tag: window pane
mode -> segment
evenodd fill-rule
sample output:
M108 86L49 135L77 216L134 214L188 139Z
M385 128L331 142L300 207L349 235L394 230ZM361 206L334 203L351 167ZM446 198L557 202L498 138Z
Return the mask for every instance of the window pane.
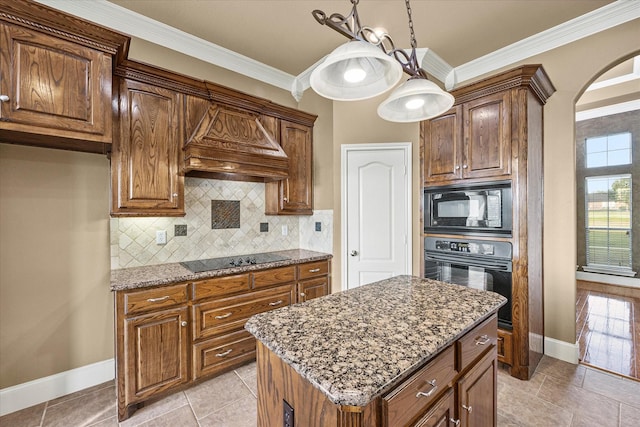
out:
M606 166L607 164L607 153L605 152L595 152L597 153L593 153L587 154L587 165L585 165L589 168Z
M596 137L594 138L590 138L586 139L586 152L589 153L599 152L603 152L607 150L607 137Z
M585 140L586 158L586 168L631 164L631 134L628 132L625 133L615 134L602 137L588 138Z
M631 133L621 133L623 134L609 135L608 138L608 150L612 151L615 150L630 150L631 146Z
M632 241L631 228L631 175L619 175L617 176L595 177L587 178L585 183L586 199L586 218L587 264L623 268L631 268L632 263L631 256Z

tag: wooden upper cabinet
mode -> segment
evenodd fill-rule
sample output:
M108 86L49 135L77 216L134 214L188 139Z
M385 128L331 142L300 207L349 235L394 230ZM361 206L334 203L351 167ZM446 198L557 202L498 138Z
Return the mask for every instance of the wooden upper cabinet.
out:
M455 106L447 112L429 121L423 122L424 157L424 185L445 184L461 179L495 177L511 174L510 91L505 91Z
M0 23L0 93L3 97L0 110L0 132L3 139L12 142L85 151L104 151L104 144L110 144L112 140L111 94L112 88L112 57L100 51L23 27Z
M111 162L112 184L112 216L184 216L184 177L179 175L178 166L181 135L179 122L180 116L180 94L170 90L139 82L122 79L119 86L119 122L118 131L114 140Z
M473 178L492 177L510 174L511 170L510 101L510 92L508 91L484 97L484 98L469 102L463 105L464 131L464 143L462 173L463 178Z
M457 179L461 177L461 169L460 165L462 157L462 106L458 105L442 115L429 121L423 122L424 154L424 176L426 182L431 183L444 182Z
M265 213L269 215L281 214L302 215L309 215L313 214L312 151L312 127L306 126L288 121L280 120L280 143L289 159L289 177L283 180L267 183L265 187Z

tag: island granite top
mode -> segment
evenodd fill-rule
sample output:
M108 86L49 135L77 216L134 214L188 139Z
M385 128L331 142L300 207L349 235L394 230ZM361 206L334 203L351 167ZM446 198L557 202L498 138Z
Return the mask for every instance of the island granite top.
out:
M310 262L331 259L332 255L324 253L300 249L270 252L274 254L284 256L285 260L252 265L246 264L241 266L209 271L198 273L193 273L179 263L171 263L111 270L111 283L110 287L112 291L117 291L148 287L171 284L178 282L204 279L234 274L239 274L251 271L280 267Z
M399 276L385 280L251 317L244 327L268 348L325 394L333 403L341 405L364 406L379 395L391 389L420 366L506 303L506 299L498 294L432 280L409 276Z

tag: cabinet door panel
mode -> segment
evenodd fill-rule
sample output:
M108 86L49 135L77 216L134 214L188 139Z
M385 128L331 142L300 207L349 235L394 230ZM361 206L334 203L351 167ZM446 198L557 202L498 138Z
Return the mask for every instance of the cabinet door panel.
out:
M425 184L431 183L438 183L460 178L461 174L460 163L461 163L462 135L462 106L457 106L442 115L429 121L424 122L423 136L424 140L424 170Z
M497 401L497 385L496 381L497 369L497 359L495 346L473 369L458 382L458 413L460 416L461 426L495 426L497 419L496 415Z
M415 423L414 427L447 427L451 425L450 423L455 422L455 402L453 389L450 389L445 395L438 400L424 417Z
M298 302L303 302L312 299L324 296L328 294L329 285L327 276L304 280L298 283Z
M511 163L510 98L509 91L492 95L464 104L465 130L465 146L462 170L463 178L475 178L506 175L510 174Z
M169 90L131 81L122 81L120 87L120 134L114 142L114 153L112 157L112 174L116 174L113 185L115 201L112 214L151 215L184 215L183 197L184 179L178 175L179 129L178 116L179 95Z
M126 319L125 336L127 364L130 368L129 372L133 374L126 378L127 384L126 390L129 402L145 397L187 381L187 328L182 323L187 321L187 307L167 310L135 318Z
M9 96L9 101L0 103L0 112L3 129L61 137L111 143L111 113L109 109L111 94L111 58L95 50L23 28L0 24L1 34L0 93Z

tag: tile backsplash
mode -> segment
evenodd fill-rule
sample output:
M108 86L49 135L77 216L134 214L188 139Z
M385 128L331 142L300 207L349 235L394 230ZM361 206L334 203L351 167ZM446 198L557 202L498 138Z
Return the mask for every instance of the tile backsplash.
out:
M265 185L261 183L217 180L186 177L185 182L185 203L186 217L112 218L110 222L111 268L113 269L253 253L300 248L332 253L333 210L316 211L310 216L268 216L264 214ZM240 228L212 229L212 200L238 201L240 206ZM156 244L156 231L166 230L168 243L161 245ZM176 236L175 230L185 229L177 226L187 226L187 236ZM268 232L261 232L260 223L268 223ZM317 222L321 223L321 231L315 231Z

